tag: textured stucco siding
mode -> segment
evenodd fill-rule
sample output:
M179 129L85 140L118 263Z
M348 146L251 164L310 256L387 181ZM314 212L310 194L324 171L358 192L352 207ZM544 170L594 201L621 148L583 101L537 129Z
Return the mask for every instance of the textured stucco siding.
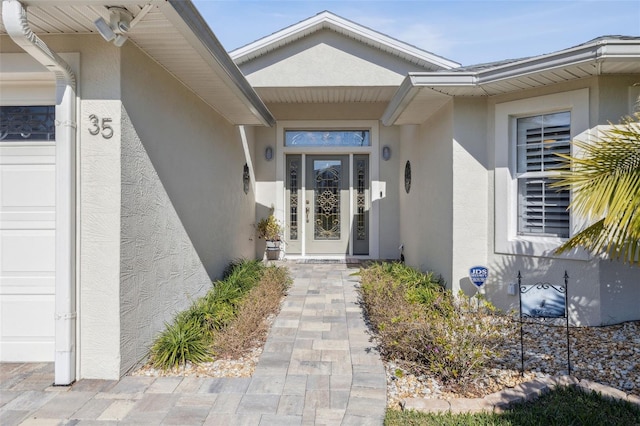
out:
M399 170L401 161L400 146L400 129L397 127L388 127L380 126L380 137L378 151L381 153L384 146L389 146L391 150L391 158L386 162L380 154L379 158L380 168L380 181L386 190L383 198L379 200L379 257L382 259L400 259L400 253L399 249L400 243L400 216L398 207L402 185L399 183L400 177L397 171Z
M486 264L488 245L488 199L486 195L488 191L487 154L486 99L456 99L454 103L453 116L453 134L452 147L453 165L452 242L453 246L452 259L452 277L451 288L456 292L460 289L471 295L475 293L475 288L468 277L469 267Z
M131 44L122 48L122 87L123 113L122 166L121 290L120 299L121 327L120 345L122 359L119 373L124 374L144 357L153 339L173 317L210 288L211 280L219 277L227 262L240 257L254 257L252 234L254 195L243 193L242 174L245 157L238 130Z
M127 113L123 108L122 119L123 132L122 137L121 255L120 266L121 291L120 300L120 337L121 357L120 374L125 374L147 355L150 345L159 332L164 329L164 324L171 322L176 313L187 308L193 300L207 291L212 284L150 160L129 119Z
M640 268L606 260L600 262L600 299L602 308L601 321L602 325L614 324L626 321L636 320L640 320Z
M244 194L242 178L245 156L238 128L227 121L150 59L137 50L135 46L127 44L123 47L122 82L123 102L133 126L209 276L213 279L218 278L226 265L232 259L242 257L254 257L253 230L255 195L251 188L248 194ZM250 150L254 142L249 140Z
M404 245L405 258L406 264L425 270L432 270L443 277L450 285L452 281L452 260L453 242L452 238L453 150L452 145L453 103L450 102L438 111L424 123L418 126L403 126L401 130L401 144L399 168L397 172L399 176L400 232L400 243ZM406 194L404 186L404 171L407 160L411 162L411 172L412 180L410 192Z
M337 87L358 86L398 86L409 72L425 70L423 68L329 30L323 30L241 65L240 68L254 87L312 87L333 86Z

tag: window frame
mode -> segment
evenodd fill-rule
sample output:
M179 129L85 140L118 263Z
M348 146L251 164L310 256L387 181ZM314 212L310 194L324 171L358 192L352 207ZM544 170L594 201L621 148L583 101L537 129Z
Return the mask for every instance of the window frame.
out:
M546 113L513 117L512 124L515 128L515 136L511 144L515 145L516 161L517 197L517 209L518 213L517 234L520 236L532 236L536 237L545 236L561 238L566 239L571 233L571 218L570 214L567 215L568 221L566 232L567 236L560 235L559 233L547 232L549 227L547 221L542 213L541 226L542 232L535 232L527 231L523 226L525 211L534 206L530 207L522 190L527 180L532 179L546 180L553 179L558 177L558 172L551 169L546 169L547 163L545 159L545 155L552 155L552 153L545 154L544 140L540 140L540 170L529 171L529 161L530 157L525 154L524 160L521 164L520 150L528 147L528 140L521 140L520 121L524 119L542 119L541 130L541 138L548 134L544 132L546 127L544 122L545 117L562 114L567 114L569 119L568 125L569 129L569 133L568 140L562 144L565 149L571 149L571 111L568 110L564 111L557 111ZM553 196L541 195L543 206L547 205L549 200L554 198ZM563 190L563 195L567 197L566 203L569 204L571 200L571 193L567 190ZM524 172L519 169L523 164L525 168ZM547 185L543 183L543 193ZM563 127L566 122L562 122Z
M589 254L582 250L575 250L559 255L554 253L555 249L568 239L546 234L520 234L518 228L518 194L517 147L517 119L521 118L566 111L570 112L570 139L588 140L589 128L589 88L576 90L495 104L495 131L494 220L495 253L514 254L559 258L568 258L585 260L590 258ZM573 235L585 224L570 214L569 221L569 236ZM572 144L571 153L575 156L575 148Z

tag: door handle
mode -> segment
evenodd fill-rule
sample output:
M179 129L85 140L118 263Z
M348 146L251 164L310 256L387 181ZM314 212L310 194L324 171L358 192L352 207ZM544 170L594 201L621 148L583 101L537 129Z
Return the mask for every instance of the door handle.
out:
M309 214L310 208L308 207L306 207L306 222L309 223Z

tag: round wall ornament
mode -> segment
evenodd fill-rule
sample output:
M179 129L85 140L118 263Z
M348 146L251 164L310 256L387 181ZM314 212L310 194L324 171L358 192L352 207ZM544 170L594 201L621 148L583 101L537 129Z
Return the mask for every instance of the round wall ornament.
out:
M404 184L406 193L410 193L411 183L411 165L409 160L408 159L405 165L404 176Z

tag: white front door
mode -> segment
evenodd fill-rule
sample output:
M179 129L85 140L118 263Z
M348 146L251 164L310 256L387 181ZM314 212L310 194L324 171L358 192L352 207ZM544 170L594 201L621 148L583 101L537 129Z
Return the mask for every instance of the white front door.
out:
M330 255L340 254L345 255L349 254L350 228L350 220L349 201L350 197L349 174L349 156L321 155L310 155L305 157L307 162L306 168L307 174L305 181L306 194L305 201L305 226L306 252L315 255L319 254Z
M54 360L55 343L54 338L55 286L55 142L37 141L48 136L31 134L25 130L12 135L8 130L9 117L4 109L0 131L0 361L44 362ZM45 114L54 113L40 106L37 112L24 110L35 122Z

